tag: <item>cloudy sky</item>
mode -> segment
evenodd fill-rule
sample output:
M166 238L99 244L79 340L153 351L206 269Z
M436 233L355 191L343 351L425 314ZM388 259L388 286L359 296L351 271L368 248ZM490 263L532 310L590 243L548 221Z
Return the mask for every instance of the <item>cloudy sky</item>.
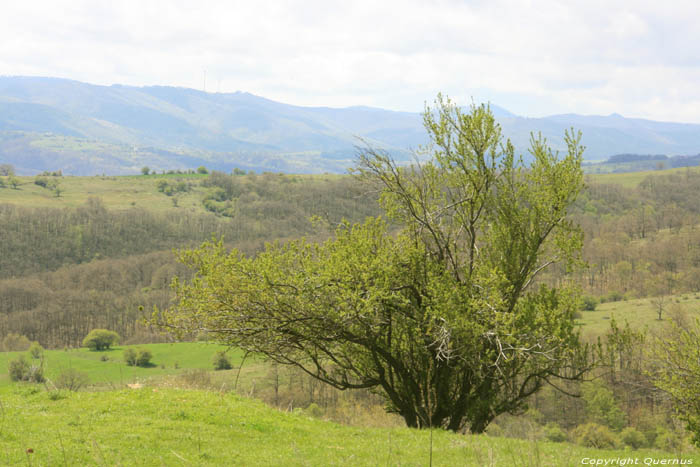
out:
M171 85L225 92L242 90L292 104L340 106L365 105L418 112L439 90L461 102L490 101L521 115L538 116L569 112L606 115L615 112L631 117L700 123L700 1L666 1L534 1L483 0L473 1L240 1L56 1L6 1L0 21L0 74L53 76L100 84Z

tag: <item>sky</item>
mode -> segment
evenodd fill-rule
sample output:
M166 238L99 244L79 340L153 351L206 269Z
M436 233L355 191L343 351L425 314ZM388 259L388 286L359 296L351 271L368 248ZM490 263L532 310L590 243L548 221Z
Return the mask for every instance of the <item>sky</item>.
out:
M664 2L639 0L533 1L486 0L468 1L318 1L159 1L37 0L5 2L0 20L0 75L54 76L97 84L156 85L180 86L215 92L245 91L289 104L339 107L361 105L420 112L440 91L460 103L488 101L523 116L536 117L560 113L613 114L657 120L700 123L700 1L673 0Z

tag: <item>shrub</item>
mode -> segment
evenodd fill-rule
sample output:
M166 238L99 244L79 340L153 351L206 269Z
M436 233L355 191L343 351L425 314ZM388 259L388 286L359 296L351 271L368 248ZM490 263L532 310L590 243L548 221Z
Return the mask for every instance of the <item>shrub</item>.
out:
M31 345L29 349L29 354L30 354L32 358L37 359L41 358L43 354L44 349L39 343L35 341Z
M545 438L551 441L556 442L563 442L567 440L567 436L566 434L557 423L551 422L544 426L544 432Z
M201 166L197 168L197 173L200 174L208 174L208 170L205 166Z
M68 368L59 374L55 382L56 387L60 389L67 389L70 391L77 391L84 386L88 384L89 378L87 374L72 368Z
M25 351L29 349L31 345L31 341L25 336L14 333L11 333L4 337L2 343L3 351Z
M9 362L9 376L12 381L24 381L25 377L29 370L30 366L23 354L18 357L18 358Z
M129 348L125 349L123 354L125 363L129 366L134 366L136 365L137 355L136 353L133 349Z
M215 353L213 360L214 370L227 370L232 368L232 364L231 364L230 360L224 351L219 351Z
M12 381L21 381L41 383L45 380L43 373L43 365L31 365L26 359L24 355L20 355L18 358L9 362L9 376Z
M119 340L119 336L116 332L103 329L93 329L84 339L82 343L83 347L87 347L92 350L100 351L109 349L113 345L117 344Z
M654 443L654 447L658 449L670 452L675 451L679 449L682 443L680 438L674 433L664 428L660 428L657 435Z
M136 366L142 367L146 367L151 364L152 354L150 351L143 349L139 349L136 358Z
M34 185L35 184L42 187L47 188L49 181L44 177L36 177L34 181Z
M626 425L625 414L619 407L612 392L606 386L601 383L584 383L582 386L583 397L586 402L586 410L591 421L602 424L617 431Z
M636 449L647 446L647 440L643 433L635 428L631 427L627 427L621 432L620 437L622 441L625 445L630 447Z
M617 448L621 445L619 438L608 427L594 423L588 423L583 425L580 425L573 430L572 435L573 439L579 444L587 447L591 447L599 449L612 449Z
M143 349L125 349L124 354L124 360L128 366L133 366L146 367L150 365L152 357L152 353L150 351Z
M595 311L596 308L598 304L598 300L595 297L586 295L582 297L581 308L584 311Z

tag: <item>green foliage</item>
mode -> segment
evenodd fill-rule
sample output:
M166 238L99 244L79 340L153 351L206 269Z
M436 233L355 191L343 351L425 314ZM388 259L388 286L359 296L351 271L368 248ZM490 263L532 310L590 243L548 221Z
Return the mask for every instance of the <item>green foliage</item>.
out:
M8 367L10 379L13 381L22 381L40 383L45 380L43 372L43 363L36 365L29 363L24 355L20 355L15 359L10 361Z
M150 168L146 166L145 166L141 168L141 171L142 175L149 175L150 171Z
M39 176L37 176L34 181L34 184L40 186L44 188L48 188L49 184L49 180L45 177Z
M584 295L582 298L581 309L584 311L595 311L596 308L598 304L598 300L594 297L589 295Z
M128 366L134 366L136 365L137 355L135 350L131 348L126 348L123 353L123 357L125 362Z
M104 329L94 329L83 339L82 346L90 349L91 350L101 351L109 349L111 346L116 345L119 341L119 336L116 332Z
M567 441L568 438L567 435L561 428L558 424L551 422L546 424L544 428L544 434L546 439L550 441L557 442L562 442Z
M31 347L32 343L26 336L15 333L9 333L3 338L2 343L2 350L6 352L15 351L26 351Z
M10 185L11 185L13 189L18 189L20 182L18 178L12 175L10 175L7 180Z
M125 363L129 366L147 367L151 365L152 354L149 350L145 349L136 349L128 348L124 350L123 356Z
M30 356L34 359L40 359L44 352L44 348L36 341L31 344L29 348L29 352Z
M227 252L221 243L204 244L199 250L180 252L180 259L197 273L193 282L175 282L179 305L156 318L187 333L206 328L220 341L267 356L280 363L299 366L318 379L339 388L372 388L384 396L388 409L401 415L409 426L463 429L481 433L497 414L524 410L526 399L552 378L579 378L587 364L574 327L575 294L567 290L531 286L539 273L558 260L570 268L577 264L581 243L580 231L568 218L568 210L582 186L580 137L566 136L568 154L559 160L542 139L532 138L531 146L534 162L528 168L520 165L487 107L473 107L467 114L439 96L435 109L426 109L423 121L433 143L433 160L414 167L401 167L386 154L367 148L361 156L357 172L368 183L381 189L381 205L402 231L391 236L384 220L369 218L362 224L341 223L330 240L320 244L302 240L270 245L253 259L237 251ZM237 189L238 183L227 177L224 191Z
M630 447L634 449L638 449L647 446L648 442L646 438L642 432L633 427L626 427L620 434L620 438L625 445Z
M572 436L576 443L585 446L600 449L612 449L619 448L621 445L620 438L606 426L600 425L596 423L588 423L583 425L580 425L573 430Z
M77 391L88 384L89 380L88 374L73 368L67 368L60 373L54 382L54 383L58 389L66 389L70 391Z
M9 362L9 376L12 381L22 381L25 379L25 375L28 373L30 366L24 355L19 355L16 359Z
M624 413L620 408L616 401L612 392L600 382L591 383L587 382L582 385L582 395L586 403L586 409L590 420L598 424L604 425L616 431L621 430L626 424L626 418Z
M671 331L655 339L649 349L649 356L654 364L651 375L656 386L670 395L681 419L685 421L688 431L693 434L693 442L700 447L700 390L700 345L700 320L696 320L694 324L683 327L676 323L672 323ZM659 441L657 436L657 446L661 443L671 443L670 439Z
M138 349L136 357L136 366L143 367L147 367L151 365L152 354L149 350L145 349Z
M199 166L197 169L197 173L200 174L208 174L208 171L206 167L204 166Z
M232 368L232 365L228 356L227 356L225 351L219 351L214 354L213 360L213 365L215 370L227 370Z

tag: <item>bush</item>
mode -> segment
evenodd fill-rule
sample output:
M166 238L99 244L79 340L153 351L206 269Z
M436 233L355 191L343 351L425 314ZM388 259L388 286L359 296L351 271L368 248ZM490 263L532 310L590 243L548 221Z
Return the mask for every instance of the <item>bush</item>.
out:
M30 366L26 359L22 354L18 358L9 362L9 376L12 381L25 381L25 375L28 373Z
M42 365L31 365L26 359L24 355L20 355L18 358L9 362L9 376L12 381L22 381L39 383L44 382L43 367Z
M544 428L544 434L546 439L550 441L557 442L563 442L567 440L567 434L562 430L560 426L556 423L551 422L547 424Z
M618 437L608 427L594 423L589 423L582 425L580 425L573 430L572 436L576 443L587 447L591 447L599 449L614 449L620 447L621 443Z
M123 354L125 363L129 366L134 366L136 365L137 355L136 353L133 349L129 348L125 349Z
M150 351L143 349L139 349L136 358L136 366L142 367L146 367L151 364L152 354Z
M582 297L581 308L584 311L595 311L596 308L598 304L598 300L595 297L586 295Z
M33 359L39 359L43 356L44 349L39 343L35 341L31 345L29 349L29 353Z
M232 368L232 364L231 364L230 360L224 351L219 351L215 353L213 360L214 370L227 370Z
M658 449L663 450L668 452L672 452L678 450L682 443L681 439L674 433L664 428L660 428L657 435L654 443L654 447Z
M197 168L197 173L200 174L208 174L208 170L205 166L201 166Z
M88 384L89 378L87 374L72 368L68 368L59 374L55 382L56 387L60 389L67 389L70 391L77 391L84 386Z
M612 429L618 431L624 427L626 423L625 413L619 407L612 391L599 381L595 383L585 383L581 386L583 398L586 403L586 410L591 421L601 424L603 424Z
M622 441L625 445L630 447L634 449L638 449L647 446L647 440L643 433L635 428L631 427L627 427L621 432L620 437Z
M103 329L94 329L85 337L82 343L83 347L87 347L92 350L100 351L109 349L113 345L117 344L119 340L119 336L116 332Z
M29 349L31 345L31 341L25 336L14 333L11 333L3 338L2 345L3 351L25 351Z

